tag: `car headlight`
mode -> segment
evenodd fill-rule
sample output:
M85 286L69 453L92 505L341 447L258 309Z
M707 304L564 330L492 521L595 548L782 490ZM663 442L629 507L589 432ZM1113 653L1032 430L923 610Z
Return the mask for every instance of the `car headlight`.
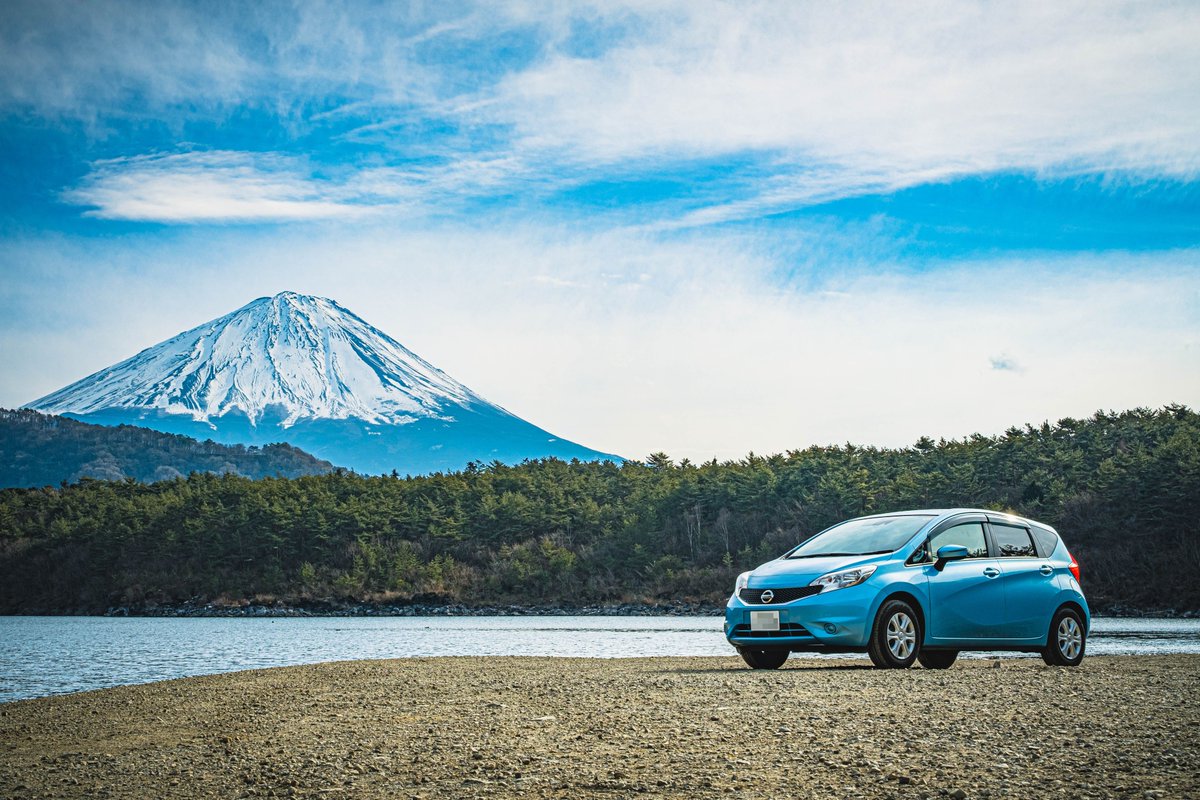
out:
M860 584L869 578L876 570L876 565L870 565L826 574L812 581L809 586L821 586L823 592L846 588Z
M738 595L741 590L747 586L749 577L751 572L747 571L742 573L737 577L733 594Z

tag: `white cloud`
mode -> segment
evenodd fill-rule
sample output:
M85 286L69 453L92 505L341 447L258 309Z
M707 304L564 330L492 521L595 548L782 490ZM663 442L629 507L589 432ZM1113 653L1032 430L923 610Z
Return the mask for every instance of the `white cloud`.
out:
M416 61L402 37L427 29L438 20L415 6L391 4L360 5L356 16L340 2L270 3L218 6L175 0L147 3L114 0L74 3L14 0L6 4L4 24L0 25L0 104L44 116L91 123L102 138L109 119L205 118L243 111L248 107L273 110L285 118L301 118L326 108L326 100L352 96L371 105L432 101L437 78Z
M1200 74L1200 10L1173 4L926 4L922 6L692 3L634 6L637 32L593 58L547 50L547 57L478 92L454 111L463 120L512 126L514 153L557 170L615 167L651 174L659 166L753 153L759 160L749 196L711 204L655 223L662 228L704 225L865 193L877 193L974 174L1011 170L1057 176L1102 172L1119 173L1136 180L1154 176L1194 179L1200 160Z
M97 162L81 185L63 194L66 201L91 207L85 214L97 218L169 222L284 221L359 216L365 207L329 199L314 180L302 174L291 161L270 156L218 151L114 159Z
M745 151L769 153L779 162L776 174L744 208L726 207L721 216L966 174L997 171L1124 171L1194 178L1200 161L1200 7L1183 4L1064 3L793 4L787 3L685 3L664 14L646 13L648 31L594 59L557 55L503 80L486 112L492 119L514 125L522 147L559 151L604 164L638 158L710 157Z
M304 160L283 154L228 151L203 151L112 159L96 162L80 185L63 193L64 201L89 208L84 215L107 219L185 223L289 221L360 218L386 211L417 214L454 205L457 200L486 194L517 179L523 167L515 159L463 159L449 163L400 168L376 167L356 171L340 169L335 177L319 177Z
M1009 355L1005 354L996 356L992 356L988 359L992 369L998 371L1005 371L1017 373L1024 372L1024 367Z
M218 120L250 107L316 137L376 148L379 161L356 165L366 183L389 155L415 153L485 178L481 186L501 194L619 170L644 174L692 160L753 157L757 166L745 192L657 220L664 227L703 225L841 197L1002 170L1059 174L1110 172L1193 179L1200 165L1200 5L1162 2L864 3L678 2L561 5L520 2L442 7L310 3L210 10L187 4L138 5L136 14L118 3L18 4L0 35L0 104L46 116L85 119L102 139L107 120L133 118L163 119L182 130L188 119ZM286 187L273 212L258 201L248 211L271 218L340 213ZM406 199L435 200L442 187L431 176L388 186ZM506 38L522 43L510 50L495 43ZM201 207L196 218L212 218L212 209ZM488 53L478 64L463 56Z
M658 450L698 460L850 440L877 445L907 445L921 435L948 436L998 432L1013 424L1089 414L1096 410L1181 402L1200 408L1200 376L1194 368L1200 344L1200 254L1195 251L1135 257L1123 254L1038 261L1035 281L1027 261L996 261L922 273L850 274L820 280L808 290L781 290L775 282L776 256L748 238L702 234L664 239L626 232L595 235L518 223L503 231L480 231L459 225L421 232L368 229L349 234L312 231L288 244L246 230L194 231L173 242L131 251L128 242L3 247L3 262L27 264L37 275L13 274L6 282L0 349L9 354L0 382L0 406L25 402L254 298L288 288L332 297L495 402L565 438L634 457ZM996 354L1020 354L1020 380L988 362ZM22 289L30 282L58 287L54 295ZM79 275L74 266L85 259L92 271Z

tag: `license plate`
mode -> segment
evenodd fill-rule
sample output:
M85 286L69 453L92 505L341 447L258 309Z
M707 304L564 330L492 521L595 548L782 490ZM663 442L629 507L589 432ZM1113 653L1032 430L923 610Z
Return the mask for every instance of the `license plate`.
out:
M776 631L780 630L779 611L751 611L751 631Z

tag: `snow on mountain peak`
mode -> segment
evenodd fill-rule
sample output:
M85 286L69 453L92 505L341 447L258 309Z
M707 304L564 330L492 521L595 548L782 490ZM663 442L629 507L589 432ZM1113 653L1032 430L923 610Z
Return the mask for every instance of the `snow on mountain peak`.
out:
M450 419L455 407L488 405L482 398L331 299L288 291L258 299L229 314L182 333L29 404L31 408L50 413L86 414L107 409L143 410L188 415L199 422L241 412L254 424L269 414L285 427L306 419L359 419L373 423L407 423L423 418Z

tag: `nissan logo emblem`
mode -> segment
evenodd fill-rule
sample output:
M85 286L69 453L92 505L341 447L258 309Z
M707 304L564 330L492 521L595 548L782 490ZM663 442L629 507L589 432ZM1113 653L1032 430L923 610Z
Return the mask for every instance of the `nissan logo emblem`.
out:
M774 592L768 589L762 592L761 597L761 603L767 604L771 603L774 598Z

